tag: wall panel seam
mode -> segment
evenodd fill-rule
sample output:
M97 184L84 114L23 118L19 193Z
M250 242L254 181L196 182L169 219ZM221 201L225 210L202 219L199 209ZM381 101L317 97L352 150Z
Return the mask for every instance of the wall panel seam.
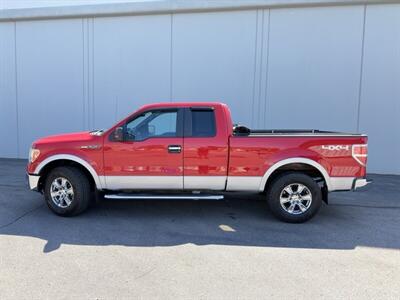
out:
M268 127L267 125L269 121L268 118L268 91L269 71L269 64L270 44L270 37L271 17L271 9L268 9L268 14L267 43L266 52L267 50L266 59L266 74L265 83L264 90L265 88L264 97L265 104L264 109L264 127Z
M85 36L86 38L85 31L85 19L83 18L81 19L82 31L82 99L83 113L82 118L83 116L83 130L87 129L86 128L86 86L85 88L86 83L85 64L86 60L85 59L85 49L86 51L85 44Z
M254 51L254 56L253 75L253 86L252 97L252 101L251 126L254 127L255 125L255 104L256 98L255 100L256 94L256 87L257 79L256 81L257 67L258 45L258 26L259 10L256 10L256 14L255 27L256 25L255 32Z
M262 87L261 89L262 83L263 60L264 32L264 10L261 10L261 23L260 21L261 27L261 31L260 35L261 39L260 46L260 59L259 64L258 93L258 98L257 117L257 126L260 127L261 121L260 113L261 109L261 93Z
M15 79L15 102L16 114L17 144L17 156L21 158L20 147L20 129L19 122L20 120L19 115L19 111L18 90L18 72L17 65L18 67L17 56L17 23L13 21L14 25L14 59Z
M265 94L266 90L265 90L267 67L268 42L268 30L269 10L263 10L263 17L262 28L263 26L262 43L261 63L260 72L259 97L259 116L260 114L259 121L259 127L265 127Z
M357 132L361 131L360 130L360 116L361 104L362 90L363 72L364 58L364 54L365 48L364 50L365 41L364 43L365 37L366 19L366 15L367 5L364 5L363 18L363 26L362 39L361 48L360 67L360 73L359 86L358 97L357 116Z
M173 102L173 21L174 15L172 14L170 14L170 102Z
M95 105L95 96L94 91L95 93L94 80L94 18L90 18L89 20L88 18L88 88L90 91L90 97L88 97L91 113L90 124L90 128L94 130L95 124L95 112L96 114Z
M91 84L91 95L90 102L92 106L92 109L91 128L94 129L95 125L95 73L95 69L94 62L95 64L94 51L94 38L95 40L94 33L94 18L91 18L88 24L88 30L89 34L91 34L90 43L88 44L92 47L91 48L88 52L90 57L89 61L91 62L91 67L90 65L91 72L89 75L89 84Z
M85 87L85 99L84 99L87 110L86 113L86 123L85 125L88 130L92 127L91 122L91 115L92 117L91 110L92 106L90 102L90 94L91 96L90 89L90 57L91 59L90 52L90 35L89 24L90 20L87 18L84 19L85 38L84 43L85 41L84 48L84 61L85 75L84 73L85 79L84 85Z

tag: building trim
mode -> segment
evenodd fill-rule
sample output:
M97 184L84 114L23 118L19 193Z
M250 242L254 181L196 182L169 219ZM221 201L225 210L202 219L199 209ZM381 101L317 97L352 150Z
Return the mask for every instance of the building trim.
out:
M399 3L399 0L298 0L236 0L214 1L194 0L190 1L176 0L170 0L168 1L154 1L123 3L118 3L87 5L72 6L42 7L14 9L0 9L0 22L24 20L41 19L75 18L90 17L100 17L130 15L145 15L198 12L221 11L275 8L298 7L329 6L358 5Z

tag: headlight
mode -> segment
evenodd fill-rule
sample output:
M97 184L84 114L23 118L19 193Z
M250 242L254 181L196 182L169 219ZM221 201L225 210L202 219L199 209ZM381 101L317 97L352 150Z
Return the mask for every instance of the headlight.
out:
M40 150L32 148L30 148L29 155L29 162L32 163L38 158L40 154Z

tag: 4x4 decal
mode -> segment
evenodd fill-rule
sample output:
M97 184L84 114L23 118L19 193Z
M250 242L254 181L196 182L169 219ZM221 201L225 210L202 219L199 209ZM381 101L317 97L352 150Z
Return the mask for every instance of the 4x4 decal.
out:
M348 150L346 151L350 150L350 145L323 145L321 146L323 150L335 151Z

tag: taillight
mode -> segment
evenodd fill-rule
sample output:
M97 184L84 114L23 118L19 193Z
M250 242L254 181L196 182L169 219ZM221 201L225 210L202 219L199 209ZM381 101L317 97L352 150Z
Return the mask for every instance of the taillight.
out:
M363 166L366 166L368 153L368 149L366 144L360 144L356 145L353 145L352 148L352 155L355 160Z

